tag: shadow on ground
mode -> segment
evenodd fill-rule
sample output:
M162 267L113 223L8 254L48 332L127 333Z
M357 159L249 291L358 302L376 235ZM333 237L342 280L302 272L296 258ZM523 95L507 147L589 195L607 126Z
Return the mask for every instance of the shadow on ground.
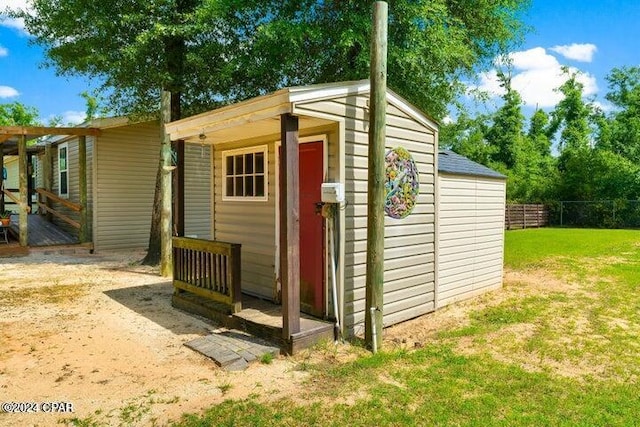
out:
M161 282L153 284L110 290L104 292L108 297L166 329L178 335L191 334L205 335L218 326L201 317L183 312L171 306L171 298L173 291L172 282Z

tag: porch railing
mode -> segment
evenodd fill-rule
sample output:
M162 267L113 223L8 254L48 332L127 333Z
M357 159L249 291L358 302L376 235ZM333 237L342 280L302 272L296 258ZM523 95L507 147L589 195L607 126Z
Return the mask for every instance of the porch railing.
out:
M173 285L176 290L186 291L205 298L227 305L232 313L239 312L241 308L241 245L238 244L174 236L173 241Z
M74 228L79 229L84 225L80 222L76 221L55 209L47 205L43 198L57 203L62 205L75 212L79 212L83 209L80 204L74 203L42 188L38 188L35 190L38 194L38 206L41 211L52 215L67 223Z
M20 191L17 189L2 189L2 192L10 201L7 202L5 199L5 204L20 205L20 201L18 197L14 195L14 193L18 193ZM28 207L28 211L30 210Z

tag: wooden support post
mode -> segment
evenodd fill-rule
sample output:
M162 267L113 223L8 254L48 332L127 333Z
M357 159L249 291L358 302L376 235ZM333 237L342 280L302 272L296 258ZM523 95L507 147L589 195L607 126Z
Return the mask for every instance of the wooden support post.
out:
M185 201L184 197L185 169L185 144L183 140L173 141L172 144L173 150L176 156L176 168L173 172L172 180L173 190L173 221L174 235L179 236L184 236L185 230L185 218L184 205Z
M86 155L86 136L83 135L78 137L79 159L79 201L81 206L80 217L79 243L85 243L89 241L88 224L88 211L87 188L87 179L86 166L87 162Z
M171 93L163 90L161 96L161 130L162 134L161 157L162 168L161 173L161 217L160 224L161 246L160 269L161 275L167 277L172 276L172 224L171 213L172 208L171 149L171 144L170 137L166 132L165 126L171 119Z
M21 134L18 144L19 166L19 198L20 202L19 207L19 238L20 246L26 247L28 244L28 210L27 196L28 191L27 180L27 157L26 136Z
M280 238L279 242L280 262L280 270L282 289L283 332L283 340L288 341L292 334L300 332L300 269L299 226L299 159L298 118L284 113L281 117L281 156L279 166L280 179L279 184Z
M43 183L45 190L51 192L53 187L53 150L51 144L47 143L45 147L43 162ZM52 209L52 204L49 198L46 198L45 206ZM48 221L52 221L52 216L47 209L46 217Z
M387 76L387 36L388 6L386 2L378 1L374 3L373 18L373 30L371 46L370 97L370 113L368 159L368 186L366 280L365 327L365 342L374 352L381 348L382 342L383 309L384 261L384 206L385 192L384 188L385 174L386 103Z

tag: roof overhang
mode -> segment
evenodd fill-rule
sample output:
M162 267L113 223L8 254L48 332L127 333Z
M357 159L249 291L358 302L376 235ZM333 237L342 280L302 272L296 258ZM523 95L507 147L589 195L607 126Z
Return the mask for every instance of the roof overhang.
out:
M183 140L187 142L194 142L210 144L216 144L278 134L281 128L280 119L281 114L294 113L294 106L288 89L284 89L277 92L220 108L212 111L173 122L167 124L166 128L172 140ZM333 121L321 118L308 116L299 116L299 130L314 128L333 123Z
M59 135L96 136L100 134L100 129L92 127L54 127L32 126L0 126L0 146L3 154L13 154L17 152L17 146L19 141L23 136L28 141L44 136L53 135ZM39 151L43 147L32 147L28 147L28 151Z
M295 107L318 101L370 93L369 80L334 83L285 88L275 92L197 115L166 124L166 130L172 140L213 144L242 140L262 136L280 134L280 116L287 113L296 115L299 120L299 132L332 124L336 121L321 114L313 115L308 108L303 114ZM420 112L392 91L387 91L387 101L394 105L428 127L437 130L438 124Z

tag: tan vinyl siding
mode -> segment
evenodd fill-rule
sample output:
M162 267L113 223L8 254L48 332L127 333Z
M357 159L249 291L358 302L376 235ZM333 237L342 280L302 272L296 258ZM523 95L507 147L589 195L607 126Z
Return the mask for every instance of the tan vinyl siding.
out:
M159 132L157 123L150 122L103 130L96 145L96 167L95 174L97 178L96 229L94 234L96 250L135 248L148 248L151 216L160 149Z
M226 144L222 147L217 147L213 154L214 168L214 236L215 240L241 244L242 272L242 292L270 299L275 299L275 242L276 194L275 137L267 139L249 143ZM254 201L246 200L238 201L222 200L222 154L224 150L268 145L268 162L267 166L268 176L268 196L267 201Z
M3 166L7 172L7 179L2 181L5 190L12 190L13 195L19 198L19 167L18 156L4 156ZM5 196L5 209L19 214L20 209L18 205L13 203L10 198Z
M439 178L440 203L439 208L440 233L439 250L439 293L438 308L457 301L467 299L502 285L503 263L504 228L505 180L457 175L441 174Z
M68 145L68 196L67 200L76 203L80 203L79 190L79 151L78 138L74 137L66 141ZM91 173L93 164L95 137L88 136L86 139L86 155L87 193L89 228L89 235L91 235L93 228L91 220L94 204L93 193L93 174ZM59 175L58 152L58 145L52 150L53 182L52 192L59 195ZM57 203L53 203L53 208L59 212L75 221L79 221L79 213ZM78 236L78 230L60 219L53 217L53 222L76 237Z
M405 147L412 155L420 173L420 193L413 214L402 220L385 217L385 247L384 326L388 326L434 310L435 268L435 241L434 168L435 136L434 131L415 120L395 106L389 105L387 109L387 129L386 148ZM361 333L364 326L366 241L368 121L367 96L351 97L321 101L295 106L298 113L321 114L325 117L344 121L345 131L345 185L347 205L345 215L345 274L344 317L346 330L352 333Z
M192 144L185 144L185 151L185 235L201 239L212 239L211 230L212 218L211 211L212 207L211 192L211 147Z

